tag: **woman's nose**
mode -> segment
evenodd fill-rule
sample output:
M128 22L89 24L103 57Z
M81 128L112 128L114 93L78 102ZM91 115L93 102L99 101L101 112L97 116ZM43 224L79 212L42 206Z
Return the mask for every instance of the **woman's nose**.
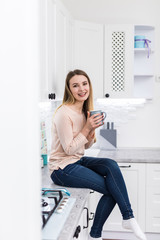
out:
M84 87L85 86L81 85L79 86L79 90L83 91Z

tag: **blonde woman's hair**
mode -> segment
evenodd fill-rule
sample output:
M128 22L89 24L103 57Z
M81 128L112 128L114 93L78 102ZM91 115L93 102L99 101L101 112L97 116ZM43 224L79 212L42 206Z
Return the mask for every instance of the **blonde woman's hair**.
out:
M62 103L56 110L53 116L55 115L57 110L63 105L70 104L74 104L76 100L75 99L70 89L69 85L70 79L76 75L81 75L85 76L88 80L90 92L88 98L84 101L83 108L84 109L82 109L84 113L86 118L87 118L87 112L93 110L93 91L91 82L89 76L82 70L76 69L74 70L69 72L66 77L65 84L64 94ZM96 138L94 138L94 142L96 142Z

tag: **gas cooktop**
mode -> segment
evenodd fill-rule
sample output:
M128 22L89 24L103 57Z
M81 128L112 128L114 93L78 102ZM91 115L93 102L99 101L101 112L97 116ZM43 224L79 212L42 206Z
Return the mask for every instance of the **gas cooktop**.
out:
M43 188L42 191L42 198L41 202L42 212L42 239L45 240L54 240L58 239L58 237L71 210L74 205L76 199L70 197L70 193L64 188L51 189L47 188Z

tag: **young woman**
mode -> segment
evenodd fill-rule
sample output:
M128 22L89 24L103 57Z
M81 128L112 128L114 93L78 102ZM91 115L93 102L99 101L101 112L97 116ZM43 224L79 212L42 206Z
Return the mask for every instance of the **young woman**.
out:
M117 203L123 218L122 224L124 228L132 230L137 237L137 239L146 240L144 233L141 230L134 217L124 180L118 165L114 160L107 158L88 157L84 155L84 150L92 146L95 141L95 129L102 125L103 116L99 114L90 116L89 110L93 110L93 102L91 81L86 73L81 70L75 70L68 73L66 80L64 94L63 103L57 110L53 118L52 141L51 152L49 166L51 174L51 178L55 184L67 187L84 188L88 188L103 194L98 203L92 228L90 232L89 239L102 239L101 236L103 226L108 217Z

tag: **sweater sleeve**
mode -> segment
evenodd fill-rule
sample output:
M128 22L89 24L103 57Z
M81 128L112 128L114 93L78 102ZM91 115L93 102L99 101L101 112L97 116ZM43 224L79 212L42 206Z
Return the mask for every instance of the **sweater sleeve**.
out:
M73 133L72 122L68 115L63 112L62 112L56 117L55 122L56 128L59 140L64 150L67 155L72 155L77 153L78 149L84 146L88 141L84 135L80 132L74 138Z

